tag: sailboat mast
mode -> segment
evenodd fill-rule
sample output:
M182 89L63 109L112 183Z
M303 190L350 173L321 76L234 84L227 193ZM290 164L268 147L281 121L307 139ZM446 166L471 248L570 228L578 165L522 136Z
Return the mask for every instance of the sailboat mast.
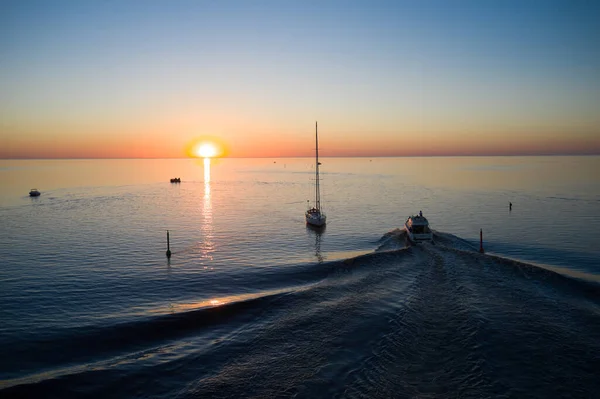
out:
M319 166L318 145L318 125L316 120L315 125L315 129L316 151L316 180L315 201L316 209L320 210L320 189L319 170Z

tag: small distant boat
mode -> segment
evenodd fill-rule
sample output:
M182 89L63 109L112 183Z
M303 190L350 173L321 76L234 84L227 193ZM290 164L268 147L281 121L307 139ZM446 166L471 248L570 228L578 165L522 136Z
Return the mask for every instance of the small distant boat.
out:
M412 242L429 241L433 241L433 233L429 227L429 223L426 217L423 216L421 211L418 215L413 215L408 217L405 223L405 229L407 233L408 237Z
M40 196L41 193L35 188L34 188L30 190L29 195L29 196L34 197Z
M181 179L179 178L171 178L170 181L172 183L180 183L181 181Z
M320 165L318 155L318 136L317 121L315 124L316 153L315 185L315 201L312 207L306 211L305 215L306 223L311 226L320 227L325 226L326 222L326 217L325 213L321 211L320 190L319 165Z

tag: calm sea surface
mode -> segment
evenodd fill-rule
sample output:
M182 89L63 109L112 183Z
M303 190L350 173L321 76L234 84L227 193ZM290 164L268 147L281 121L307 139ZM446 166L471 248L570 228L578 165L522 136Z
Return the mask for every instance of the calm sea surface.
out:
M322 168L322 201L329 223L322 232L305 227L304 212L313 194L314 159L126 160L52 160L0 162L0 397L176 397L425 398L538 397L598 398L600 380L600 157L573 157L324 158ZM434 242L410 246L401 228L406 218L422 210L435 231ZM167 229L171 239L172 259L165 258ZM478 253L480 228L483 232L485 254ZM35 186L42 196L31 199L27 193ZM168 183L171 177L181 177L181 184Z

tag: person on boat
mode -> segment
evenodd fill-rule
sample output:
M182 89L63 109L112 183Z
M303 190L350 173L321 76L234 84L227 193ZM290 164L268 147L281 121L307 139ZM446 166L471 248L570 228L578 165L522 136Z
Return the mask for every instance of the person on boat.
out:
M422 211L419 212L419 213L420 218L421 217L423 216Z

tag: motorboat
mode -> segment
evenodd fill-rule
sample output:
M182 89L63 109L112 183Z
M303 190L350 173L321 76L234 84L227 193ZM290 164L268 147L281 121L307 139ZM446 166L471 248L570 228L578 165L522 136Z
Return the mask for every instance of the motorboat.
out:
M40 196L41 193L35 188L34 188L30 190L29 195L29 196L34 197Z
M180 183L181 181L181 179L179 178L171 178L170 181L172 183Z
M417 215L413 215L408 217L405 223L405 229L407 233L409 240L413 242L428 241L433 241L433 233L430 228L427 218L422 215L422 211Z
M325 226L326 222L326 217L325 213L321 210L320 190L320 186L319 167L322 164L319 162L318 145L318 126L316 121L315 126L316 156L315 181L315 199L313 204L311 208L306 211L305 216L306 221L307 225L310 225L316 227L320 227Z

